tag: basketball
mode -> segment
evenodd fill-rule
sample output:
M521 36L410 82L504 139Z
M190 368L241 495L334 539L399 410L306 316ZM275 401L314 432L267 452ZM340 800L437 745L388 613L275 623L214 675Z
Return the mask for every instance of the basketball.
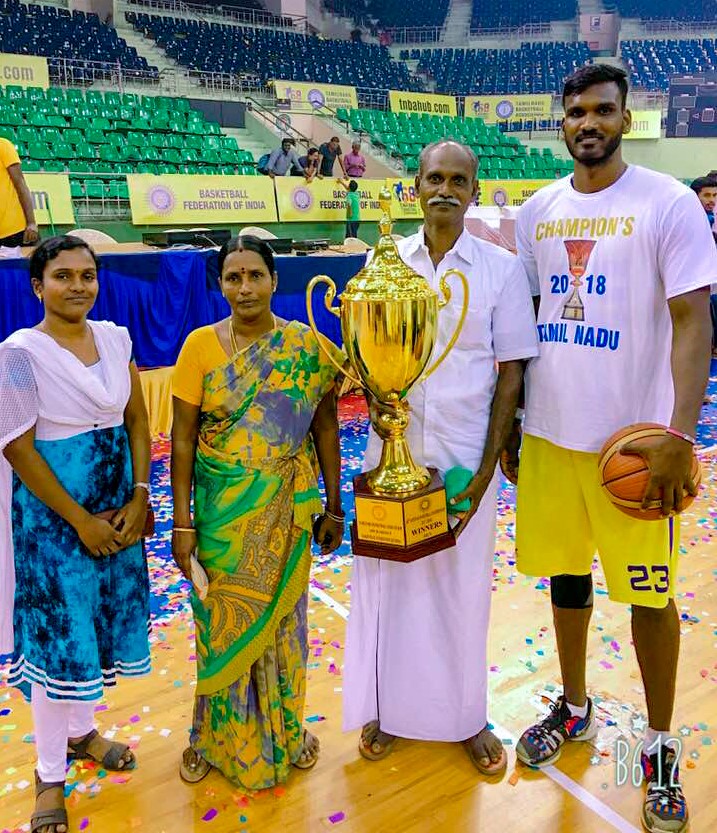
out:
M632 517L643 520L658 520L664 517L661 512L661 498L654 499L646 510L641 511L641 506L650 477L649 467L645 459L638 454L624 454L621 450L626 444L654 437L663 437L667 426L651 423L638 423L620 430L610 437L601 450L598 463L600 480L602 486L610 500L619 510ZM698 488L701 478L701 468L699 462L693 452L692 479L694 486ZM684 491L683 502L683 512L693 501L695 497Z

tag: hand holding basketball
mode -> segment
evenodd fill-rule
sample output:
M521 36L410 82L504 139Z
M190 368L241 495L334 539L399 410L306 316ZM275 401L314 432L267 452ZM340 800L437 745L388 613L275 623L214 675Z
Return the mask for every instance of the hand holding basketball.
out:
M599 456L599 469L602 485L615 507L635 518L653 520L679 513L691 503L698 491L701 474L700 466L690 442L666 432L666 426L649 423L630 425L613 435L605 444Z
M694 456L693 448L689 442L666 433L660 437L652 437L627 443L620 451L625 454L636 454L642 457L648 464L650 475L641 509L648 509L654 501L661 500L661 512L664 517L683 511L686 495L696 497L700 479L694 480L692 471Z

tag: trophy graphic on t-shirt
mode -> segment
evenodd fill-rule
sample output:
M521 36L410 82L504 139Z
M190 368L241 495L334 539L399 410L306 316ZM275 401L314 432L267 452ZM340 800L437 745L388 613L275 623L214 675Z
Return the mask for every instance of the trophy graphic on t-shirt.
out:
M595 245L595 240L565 240L564 242L568 255L570 273L573 279L570 283L573 289L563 309L562 319L569 320L583 321L585 317L583 302L579 293L579 287L583 285L581 279L585 274L590 255Z

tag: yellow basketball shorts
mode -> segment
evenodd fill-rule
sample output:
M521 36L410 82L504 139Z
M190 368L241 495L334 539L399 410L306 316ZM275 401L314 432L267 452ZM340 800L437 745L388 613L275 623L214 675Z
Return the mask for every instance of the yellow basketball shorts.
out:
M679 523L674 523L672 518L655 521L633 519L615 508L604 493L599 481L597 454L574 451L557 446L541 438L525 435L523 439L517 492L516 543L517 568L521 573L533 576L585 575L590 573L594 556L597 551L605 575L609 597L618 602L656 608L663 608L673 596L679 546Z

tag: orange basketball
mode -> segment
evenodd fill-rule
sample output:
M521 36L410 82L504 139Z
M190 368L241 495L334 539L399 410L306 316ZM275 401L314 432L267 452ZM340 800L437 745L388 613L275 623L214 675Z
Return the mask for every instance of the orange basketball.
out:
M627 427L615 433L604 445L599 456L599 474L601 484L610 500L619 510L632 517L644 520L657 520L664 517L661 513L661 500L656 498L644 512L640 509L649 481L649 467L644 458L639 455L622 453L621 448L629 443L653 437L663 437L667 426L651 423L638 423ZM699 486L701 478L701 470L699 462L693 453L692 480L695 487ZM687 508L695 498L686 491L683 497L683 510Z

